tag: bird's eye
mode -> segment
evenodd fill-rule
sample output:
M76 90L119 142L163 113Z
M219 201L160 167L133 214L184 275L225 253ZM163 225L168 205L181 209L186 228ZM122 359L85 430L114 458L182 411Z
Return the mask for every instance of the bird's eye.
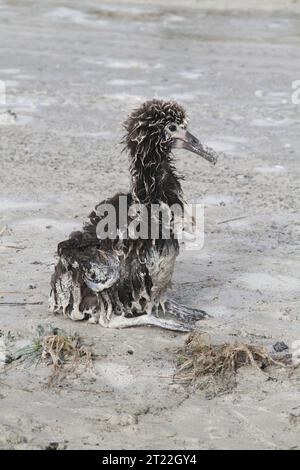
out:
M175 124L171 124L169 127L169 129L171 132L175 132L177 128Z

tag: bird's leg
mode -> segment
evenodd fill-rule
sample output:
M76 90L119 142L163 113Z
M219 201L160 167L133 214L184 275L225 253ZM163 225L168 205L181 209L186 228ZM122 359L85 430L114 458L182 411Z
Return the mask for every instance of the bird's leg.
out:
M176 331L184 332L188 332L192 330L192 324L187 323L183 324L170 320L157 317L151 314L145 314L135 317L113 316L108 323L101 325L110 328L126 328L138 326L156 326L165 329ZM100 319L99 323L102 324Z
M201 310L181 305L170 299L167 299L165 303L165 307L166 313L167 313L175 317L184 322L193 322L204 319L204 318L208 316L208 314L203 310Z
M76 321L80 321L84 319L85 317L85 313L80 311L79 307L81 302L81 289L79 285L77 285L73 282L72 290L73 300L73 305L71 311L67 314L72 320Z

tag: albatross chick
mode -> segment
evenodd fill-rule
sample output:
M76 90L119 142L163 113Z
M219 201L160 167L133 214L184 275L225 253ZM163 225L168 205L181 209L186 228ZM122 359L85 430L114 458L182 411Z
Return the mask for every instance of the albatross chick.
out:
M126 132L124 143L129 155L131 188L127 194L118 194L100 203L89 216L81 231L72 232L69 239L58 244L59 259L51 280L51 308L54 313L62 313L73 320L86 320L106 327L121 328L142 325L153 325L177 331L190 331L196 322L206 316L204 311L181 306L166 298L166 291L170 285L176 258L179 252L179 243L176 234L174 207L183 208L184 202L180 180L174 165L173 148L181 148L196 153L212 163L216 163L217 155L213 150L201 144L198 139L188 132L185 110L175 102L154 99L146 102L132 112L124 124ZM156 235L153 235L151 224L157 226ZM170 229L167 233L165 225ZM159 208L158 212L152 208Z

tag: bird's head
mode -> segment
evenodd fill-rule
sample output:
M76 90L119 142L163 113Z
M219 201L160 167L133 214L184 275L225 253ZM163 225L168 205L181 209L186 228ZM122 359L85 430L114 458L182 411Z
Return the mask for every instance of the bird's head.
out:
M138 156L146 160L148 157L157 159L158 161L169 155L173 148L183 148L199 155L215 165L217 159L217 155L215 151L206 146L201 144L200 141L187 130L187 121L185 109L174 101L166 101L154 99L145 102L131 113L124 124L126 132L124 141L132 156Z

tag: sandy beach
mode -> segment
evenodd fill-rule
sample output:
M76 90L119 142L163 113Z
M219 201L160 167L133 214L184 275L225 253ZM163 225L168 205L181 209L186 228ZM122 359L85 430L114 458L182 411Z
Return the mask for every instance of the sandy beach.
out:
M283 1L219 2L148 2L57 0L0 1L0 175L0 355L11 354L35 340L38 325L52 325L85 338L96 356L91 367L80 367L54 386L47 386L51 367L43 362L30 365L21 361L0 365L0 449L64 449L300 449L300 371L277 367L265 372L249 366L239 369L236 387L229 393L211 396L173 381L178 348L183 346L186 334L145 327L125 330L111 330L53 315L48 308L49 285L56 259L56 245L81 225L96 203L118 191L127 191L129 182L127 156L121 152L122 124L128 113L143 100L154 97L177 100L188 110L191 132L222 154L215 168L187 151L176 151L177 168L185 177L183 184L186 200L205 204L205 243L201 251L182 250L177 262L171 293L175 299L187 305L205 309L212 317L197 323L197 330L207 332L215 343L240 341L265 346L269 351L276 342L283 341L295 356L300 350L300 159L300 104L293 103L293 82L300 79L300 1Z

